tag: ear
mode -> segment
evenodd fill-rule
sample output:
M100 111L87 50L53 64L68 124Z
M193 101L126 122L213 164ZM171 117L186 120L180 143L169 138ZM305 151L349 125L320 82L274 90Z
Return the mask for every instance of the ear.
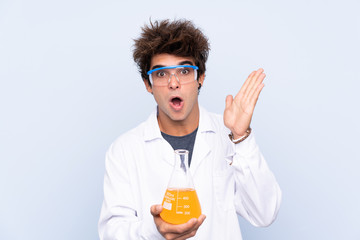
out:
M147 79L143 79L143 81L145 85L147 91L152 94L153 92L152 91L152 87L150 85L148 80Z
M203 86L205 78L205 73L204 73L201 75L200 76L198 80L198 83L202 85L200 86Z

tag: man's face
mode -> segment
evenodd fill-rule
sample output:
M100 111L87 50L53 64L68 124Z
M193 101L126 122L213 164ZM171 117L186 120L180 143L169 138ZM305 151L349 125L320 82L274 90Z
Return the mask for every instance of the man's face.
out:
M160 122L165 121L170 124L175 123L179 123L186 124L190 121L197 120L198 114L198 91L199 83L203 84L204 75L200 76L199 81L194 81L184 84L179 83L174 75L173 75L166 86L150 86L146 79L144 82L149 93L152 93L158 105L159 113L158 117ZM195 65L193 58L183 57L167 54L159 54L152 57L150 69L153 69L161 67L177 65Z

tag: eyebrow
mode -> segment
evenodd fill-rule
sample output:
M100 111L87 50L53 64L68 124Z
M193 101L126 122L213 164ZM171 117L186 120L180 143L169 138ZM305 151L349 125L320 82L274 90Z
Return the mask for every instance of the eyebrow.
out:
M192 62L188 60L184 61L183 61L177 64L178 65L189 65L193 66L194 65L193 62ZM167 66L164 65L156 65L152 67L151 70L158 68L165 67Z

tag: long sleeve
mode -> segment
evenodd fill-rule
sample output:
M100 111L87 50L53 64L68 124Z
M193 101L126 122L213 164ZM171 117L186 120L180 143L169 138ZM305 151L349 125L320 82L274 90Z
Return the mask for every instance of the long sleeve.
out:
M242 239L237 215L241 215L255 226L268 226L276 217L281 199L281 192L274 176L268 167L256 144L253 133L244 141L238 144L232 144L227 135L229 130L224 127L222 116L209 113L201 109L200 121L190 168L203 213L208 217L198 230L194 239ZM150 209L152 205L161 203L168 183L173 165L173 148L162 138L155 111L147 121L119 137L110 147L106 155L104 185L104 198L99 221L99 235L101 240L132 239L153 240L164 239L156 228ZM229 165L227 161L231 161L233 165Z
M112 145L106 155L104 185L104 199L102 207L98 226L100 239L103 240L128 239L163 239L156 229L152 218L141 216L141 205L139 202L141 197L138 192L137 185L133 181L130 173L134 173L132 167L128 163L132 160L131 155L128 156L124 153L130 151L123 151L122 146L118 144L116 147Z
M255 141L254 134L251 134L246 140L238 144L234 144L235 153L232 160L232 166L234 170L235 188L235 207L238 214L239 214L249 221L253 226L268 226L275 220L280 206L282 193L279 186L273 174L269 168Z

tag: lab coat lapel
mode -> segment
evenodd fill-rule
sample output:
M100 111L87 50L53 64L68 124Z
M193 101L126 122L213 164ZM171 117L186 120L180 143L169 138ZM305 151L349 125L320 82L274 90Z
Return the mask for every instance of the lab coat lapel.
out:
M215 133L215 127L210 119L209 113L201 107L199 107L200 113L199 126L195 142L191 163L190 170L193 176L197 169L200 164L207 156L211 151L211 150L206 140L207 134L211 132ZM161 135L157 120L157 112L155 109L146 122L146 125L144 133L144 141L160 141L162 142L157 150L161 153L163 160L172 166L174 165L174 151L171 146Z
M211 149L210 148L205 140L205 136L203 133L199 132L198 133L196 137L193 153L190 167L190 171L193 177L195 174L197 169L200 165L201 163L211 151Z
M161 149L158 150L163 152L163 160L165 161L172 166L174 166L175 160L175 154L173 149L169 143L164 139L162 139Z
M210 118L207 111L201 107L200 108L200 115L199 126L196 138L192 157L190 169L192 176L194 176L196 172L196 171L200 165L206 158L210 153L211 149L208 144L206 138L208 133L211 132L215 133L215 128L210 120Z
M144 134L143 132L144 140L145 142L160 141L162 142L160 144L156 144L156 149L152 149L158 153L156 155L158 156L172 166L174 165L174 152L170 144L161 136L161 132L157 121L157 109L155 109L151 114L145 123Z

